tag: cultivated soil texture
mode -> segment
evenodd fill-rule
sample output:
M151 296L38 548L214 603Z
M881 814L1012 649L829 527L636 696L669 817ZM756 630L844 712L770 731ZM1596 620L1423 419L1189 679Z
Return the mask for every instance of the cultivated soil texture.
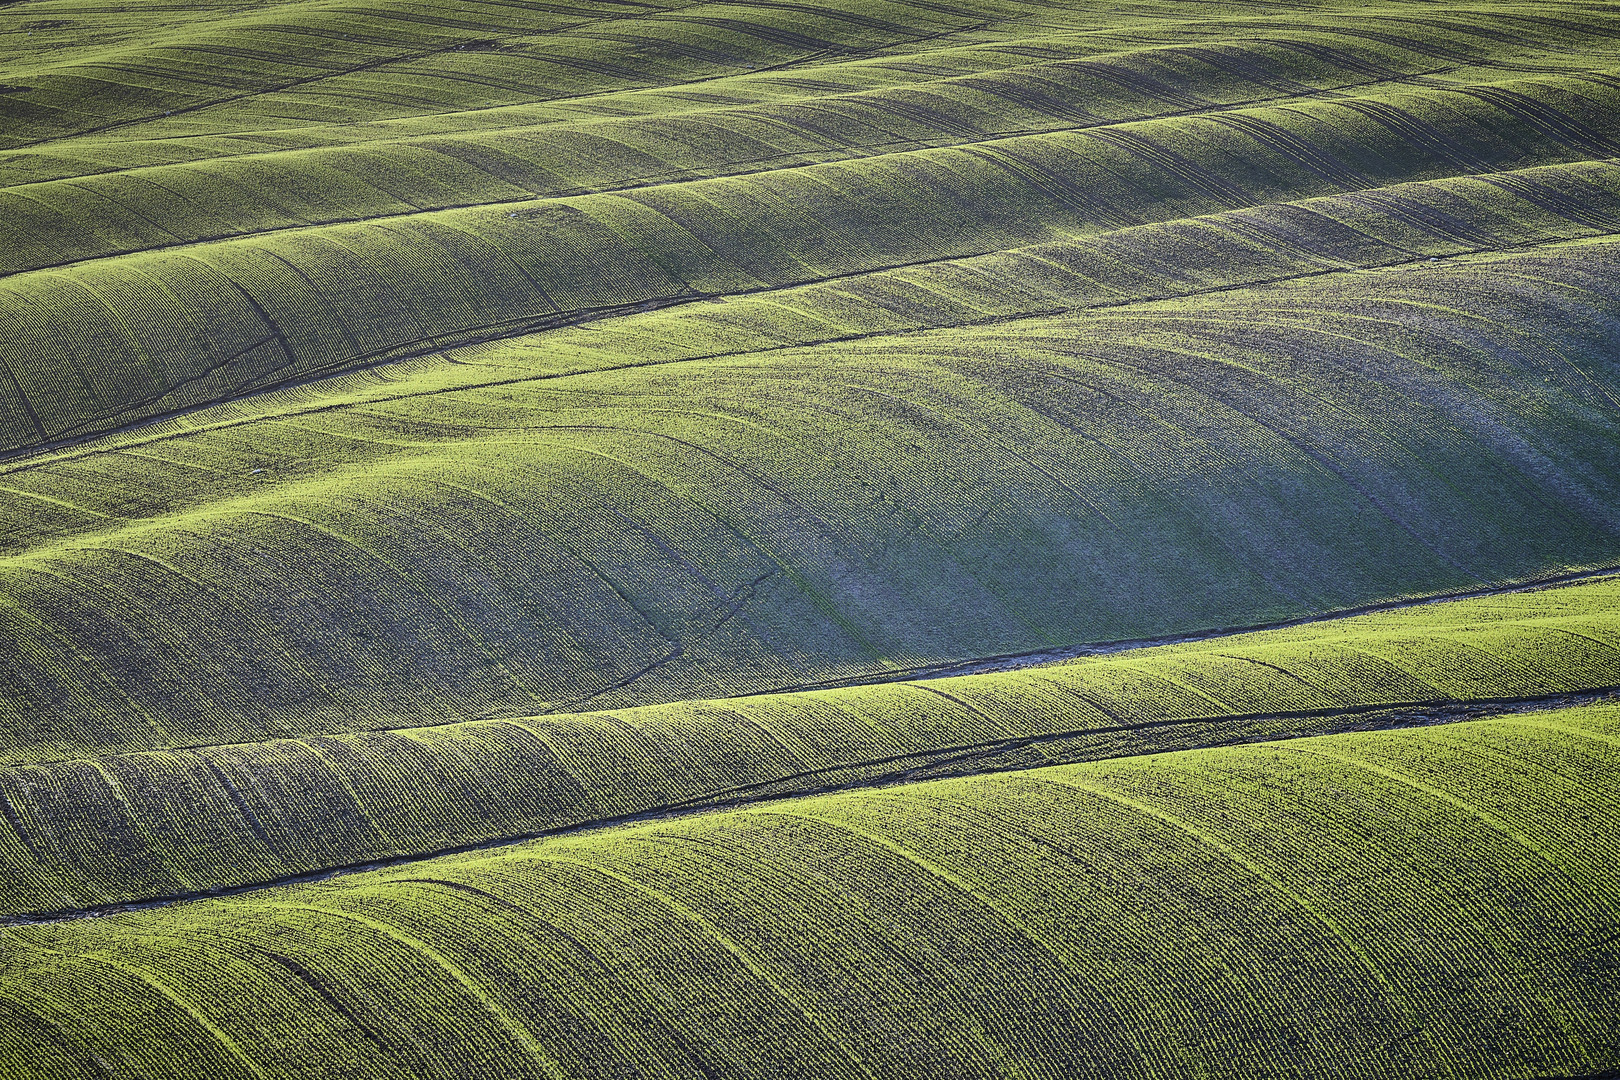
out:
M1592 1080L1620 1076L1620 11L1602 2L1038 3L1015 0L269 0L262 4L0 0L0 1079L19 1080L1104 1077L1114 1080Z

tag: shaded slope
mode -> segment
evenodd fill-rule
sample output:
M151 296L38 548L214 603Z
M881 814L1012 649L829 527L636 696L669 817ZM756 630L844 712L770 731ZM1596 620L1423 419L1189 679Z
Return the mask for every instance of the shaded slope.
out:
M1071 5L938 0L283 3L100 10L75 0L0 5L0 1074L26 1076L1366 1076L1544 1080L1617 1071L1620 708L1531 710L1611 698L1620 684L1616 579L957 678L912 678L986 657L1245 624L1620 563L1620 21L1612 4Z
M1613 562L1616 552L1615 242L1595 240L1369 273L1323 274L1321 247L1249 244L1257 275L1297 265L1307 278L1198 297L1002 323L1008 292L1044 305L1097 302L1108 242L769 298L638 316L619 331L577 331L254 402L0 469L12 554L2 562L9 726L30 743L105 748L253 741L270 736L417 724L493 711L531 713L763 691L980 656L1229 625ZM1583 173L1515 177L1532 198L1513 207L1479 200L1478 229L1405 230L1417 252L1593 229L1542 207L1563 201L1613 215L1612 166L1582 166ZM1119 248L1137 266L1184 264L1186 288L1209 276L1178 253L1201 235L1247 236L1300 210L1122 236ZM1334 208L1355 228L1398 239L1388 220L1407 212L1443 225L1457 192L1401 189L1379 204L1303 207L1307 225ZM984 327L869 337L886 322L904 328L954 310L992 319ZM1347 257L1412 258L1368 240L1343 245ZM729 338L765 352L687 361ZM792 349L794 334L862 340ZM1243 279L1238 257L1216 279Z
M350 146L253 153L5 188L0 200L13 233L10 268L59 266L7 277L0 292L0 451L77 437L295 379L570 321L631 305L797 283L1199 213L1414 179L1604 156L1620 151L1620 92L1601 51L1614 29L1602 20L1544 26L1520 39L1481 29L1470 47L1437 44L1459 29L1445 17L1389 41L1328 17L1323 26L1241 47L1220 36L1233 28L1197 26L1210 44L1149 46L1080 63L1026 56L1026 68L961 77L944 61L932 80L839 94L864 66L840 63L828 82L762 104L720 93L714 104L617 120L475 130L431 143L392 129ZM821 17L848 30L876 20L877 45L899 25L890 18L828 11ZM613 36L589 38L655 64L618 23ZM545 199L513 211L512 201L582 189L631 188L618 194ZM1452 60L1445 79L1393 85L1432 70L1436 57ZM1020 120L1007 116L1002 97L1034 101ZM1554 63L1513 62L1540 47ZM431 207L496 202L501 206L437 211ZM333 217L344 224L288 228ZM1587 48L1571 60L1572 34ZM825 156L856 160L802 166Z
M809 5L770 3L643 3L627 0L587 4L446 3L333 5L295 0L242 10L235 5L202 5L182 20L167 6L109 17L70 2L32 4L6 19L45 47L9 57L8 72L28 85L17 93L6 141L12 146L36 146L87 133L160 138L410 116L505 101L561 98L628 87L679 83L935 37L1010 15L1028 15L1028 4L975 3L969 8L891 0Z
M8 1031L21 1076L241 1075L465 1076L468 1065L509 1076L633 1075L1065 1076L1102 1071L1114 1076L1530 1077L1592 1075L1620 1064L1612 1020L1620 905L1614 808L1620 711L1610 708L1136 758L832 796L594 833L158 911L0 931Z
M934 776L1112 757L1443 716L1445 705L1505 706L1518 700L1620 687L1620 583L1613 578L1557 589L1438 604L1021 671L803 693L672 704L571 716L490 719L411 729L139 753L49 755L62 749L10 738L14 765L0 770L0 802L10 830L0 831L0 915L91 907L282 879L331 868L460 847L663 810ZM109 745L144 734L106 732Z

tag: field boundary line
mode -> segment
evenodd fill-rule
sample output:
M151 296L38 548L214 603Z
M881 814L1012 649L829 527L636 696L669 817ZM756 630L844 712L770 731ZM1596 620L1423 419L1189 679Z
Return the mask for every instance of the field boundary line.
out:
M1259 712L1156 720L1104 728L1084 728L931 750L849 763L666 803L640 811L417 853L344 864L258 882L166 895L145 900L78 908L0 916L0 930L130 913L296 885L318 883L358 873L416 864L444 857L498 849L534 841L803 798L969 776L1007 774L1060 765L1151 756L1227 746L1279 743L1345 731L1318 731L1307 734L1223 741L1217 738L1195 746L1148 750L1066 763L998 768L966 768L917 776L920 770L968 763L986 756L1079 737L1204 723L1225 725L1245 721L1376 717L1383 713L1388 721L1344 730L1374 731L1488 720L1515 714L1620 701L1620 684L1526 697L1482 699L1437 699L1297 711ZM853 782L756 795L755 790L841 771L953 754L957 756Z
M1620 236L1620 229L1454 251L1443 256L1418 255L1388 262L1327 268L1177 292L987 316L981 318L902 329L859 332L759 348L643 361L586 369L525 375L425 389L363 400L330 402L279 412L234 417L200 427L159 433L108 448L88 445L217 408L249 402L256 398L444 354L450 350L491 344L549 330L567 329L615 318L701 302L767 295L900 270L989 257L1026 250L1014 248L889 265L798 282L720 293L685 292L621 304L510 319L484 327L470 327L378 350L398 354L345 367L341 361L284 381L174 411L152 415L113 429L0 453L0 475L32 470L67 460L257 423L447 394L661 366L754 356L874 339L917 336L944 331L986 327L1211 296L1335 275L1393 270L1412 265L1526 252L1555 245L1612 240ZM500 326L511 330L411 351L413 346ZM83 447L82 453L30 460ZM1619 159L1584 159L1588 162L1615 164ZM1191 221L1196 218L1170 219L1157 225Z
M653 708L696 701L726 703L764 697L915 682L970 675L1006 673L1039 668L1069 660L1108 656L1180 644L1188 644L1311 625L1437 604L1570 587L1606 577L1620 578L1619 562L1599 568L1518 581L1462 592L1451 592L1378 602L1275 622L1200 630L1178 635L1085 643L1070 647L957 661L942 665L867 673L840 679L790 685L711 699L676 699L630 707ZM334 731L314 731L235 743L197 743L117 751L113 753L0 763L0 771L93 761L151 753L178 753L260 746L269 743L313 738L402 733L482 722L557 718L624 710L624 705L601 710L579 710L566 705L543 712L500 710L462 716L435 722L376 728L358 727ZM1326 714L1336 714L1348 707L1327 707ZM748 584L755 584L779 571L773 571Z

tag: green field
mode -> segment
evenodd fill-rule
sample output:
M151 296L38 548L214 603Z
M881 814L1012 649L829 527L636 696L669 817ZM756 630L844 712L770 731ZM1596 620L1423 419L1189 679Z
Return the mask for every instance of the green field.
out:
M205 892L657 813L968 772L1010 770L1318 732L1460 718L1529 702L1620 694L1620 576L1563 588L1432 605L1007 671L711 701L688 701L594 713L488 719L233 744L100 753L37 746L0 769L0 795L11 810L11 834L0 833L0 920Z
M429 1076L797 1075L813 1076L1574 1075L1615 1060L1620 836L1613 809L1620 711L1609 707L1140 757L838 794L601 831L124 916L13 929L0 942L12 1075Z
M289 2L8 0L0 26L0 1078L23 1077L1133 1077L1586 1080L1620 1072L1620 495L1620 7L1604 2L1037 3L1020 0Z

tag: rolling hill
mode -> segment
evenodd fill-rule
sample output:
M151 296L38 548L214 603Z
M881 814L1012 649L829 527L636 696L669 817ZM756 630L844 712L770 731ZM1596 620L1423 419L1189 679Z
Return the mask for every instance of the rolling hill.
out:
M41 748L0 769L0 795L12 830L0 836L0 917L27 921L116 905L203 894L648 815L976 771L999 771L1335 730L1433 722L1620 694L1620 577L1606 576L1555 588L1432 604L1027 667L832 689L644 706L605 712L455 721L426 726L115 753Z
M286 1L252 5L13 0L0 10L0 1077L958 1076L1603 1078L1617 1073L1616 695L1620 687L1620 10L1603 2L1026 3L1009 0Z
M1616 1047L1616 711L1612 706L1020 771L799 800L602 831L124 916L12 929L0 941L12 1075L421 1076L801 1075L805 1076L1580 1075L1615 1059Z

